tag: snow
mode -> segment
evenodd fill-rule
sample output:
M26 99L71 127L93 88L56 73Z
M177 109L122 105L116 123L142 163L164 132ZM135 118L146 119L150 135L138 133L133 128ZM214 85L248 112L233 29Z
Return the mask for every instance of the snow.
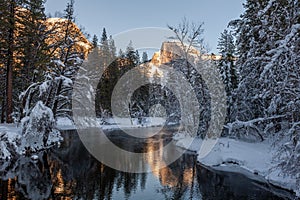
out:
M66 19L62 18L47 18L47 22L50 23L55 23L67 21Z
M104 118L106 119L97 118L97 123L98 121L99 127L103 130L126 129L138 128L143 127L150 127L163 126L165 123L165 118L154 117L151 117L147 118L142 118L142 123L139 123L139 122L138 118L119 118L116 120L113 118ZM75 124L68 118L63 118L63 117L57 119L56 126L59 130L75 130L76 128Z
M21 122L21 126L17 126L20 124L0 124L0 161L14 159L14 158L23 154L31 153L43 150L49 148L53 145L60 144L63 138L61 136L59 131L54 128L54 120L52 110L41 103L43 102L38 102L32 110L30 116L24 117Z
M252 179L259 180L265 180L273 184L283 188L295 191L299 197L300 195L300 189L296 185L297 178L295 177L286 176L282 175L281 170L276 166L279 164L274 161L274 157L277 151L268 140L258 143L250 143L228 138L220 138L210 153L206 157L202 158L199 156L201 147L203 140L199 138L193 138L183 133L176 133L173 138L178 146L198 153L198 161L202 164L217 170L224 171L238 172L243 174Z
M21 136L20 131L20 127L19 129L16 125L10 124L1 124L0 127L0 160L8 160L12 159L13 155L13 153L17 151L17 141L19 141Z
M56 122L56 127L60 130L75 130L76 128L73 122L69 118L65 117L61 117L57 119Z
M50 146L53 144L58 143L62 138L59 133L54 127L54 117L51 109L46 106L40 101L36 103L29 116L22 119L22 135L20 148L19 152L26 153L27 151L34 152L41 150Z
M36 155L32 155L31 158L33 160L38 160L40 158Z

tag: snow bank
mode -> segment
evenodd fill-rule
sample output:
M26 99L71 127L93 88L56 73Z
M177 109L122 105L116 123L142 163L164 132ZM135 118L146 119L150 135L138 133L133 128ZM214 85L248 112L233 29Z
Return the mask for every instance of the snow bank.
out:
M22 119L22 135L20 149L19 151L23 154L27 152L34 152L42 150L47 148L50 146L60 142L62 138L58 130L54 129L55 120L51 109L46 106L40 101L36 103L29 116Z
M60 130L75 130L76 128L73 122L73 121L66 117L61 117L57 119L56 122L56 128L58 128Z
M151 117L147 118L139 118L141 119L135 118L121 118L115 119L113 118L103 119L101 124L101 128L105 130L113 129L117 129L122 128L120 129L133 128L148 127L163 126L165 122L165 119L163 118L154 117Z
M15 154L17 153L18 145L18 141L19 141L21 137L20 130L16 125L8 124L4 124L0 125L0 160L8 160L12 159Z
M300 195L300 188L298 188L296 183L297 179L296 177L284 176L281 171L277 166L278 164L273 159L277 152L272 145L271 142L266 141L259 143L250 143L228 138L220 138L212 150L206 157L202 158L198 157L198 161L204 165L221 171L228 171L241 173L254 180L260 180L262 177L269 182L280 187L295 191L299 197ZM176 133L173 138L178 146L198 153L198 155L203 140L198 138L192 138L183 133Z
M118 121L113 118L104 118L106 119L97 118L97 126L101 127L104 130L124 129L128 128L128 129L144 127L149 127L162 126L166 123L164 118L152 117L148 117L150 118L144 118L140 119L136 118L118 118ZM56 123L56 127L60 130L75 130L76 128L75 123L74 125L73 121L68 118L58 118ZM84 119L82 120L89 121L88 119ZM91 121L93 120L92 118Z
M38 102L32 110L30 116L26 117L22 119L22 125L23 126L19 127L15 124L0 124L0 161L9 160L13 159L13 158L23 154L28 154L46 149L61 142L63 138L61 136L59 131L54 128L55 123L52 111L41 102Z

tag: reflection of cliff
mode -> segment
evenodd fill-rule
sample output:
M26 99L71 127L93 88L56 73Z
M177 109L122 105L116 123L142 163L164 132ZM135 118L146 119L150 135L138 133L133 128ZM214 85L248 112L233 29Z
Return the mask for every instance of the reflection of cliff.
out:
M183 158L180 158L179 160L168 166L167 165L164 160L164 154L160 151L156 151L157 149L161 149L167 144L163 144L165 140L161 139L155 139L155 141L150 141L154 139L148 139L151 140L147 142L146 148L149 156L146 159L151 169L153 174L158 178L163 186L174 187L178 187L179 185L183 187L187 187L192 185L194 180L194 160L188 160L183 154ZM182 166L177 167L178 163ZM160 168L165 165L167 167Z
M149 165L153 171L153 175L161 184L153 190L149 184L154 184L148 177L152 175L146 173L141 174L129 173L123 173L108 167L100 163L89 154L79 139L77 133L64 133L65 141L60 149L40 153L36 162L26 156L12 163L5 165L0 165L0 177L6 181L0 181L0 200L13 199L89 199L109 199L116 198L116 193L121 191L124 195L119 199L130 199L139 189L147 195L152 192L161 194L167 199L275 199L279 198L262 189L264 187L274 192L274 188L269 185L252 181L240 175L233 173L224 173L214 172L200 166L196 166L196 155L185 154L179 159L170 165L160 169L159 166L165 166L164 153L153 152L163 146L166 141L163 135L155 138L149 138L145 144L136 144L132 143L130 150L139 150L144 147L148 151L153 153L145 158ZM286 191L281 192L282 196L287 199L294 197ZM123 141L124 145L128 145L127 141ZM150 190L145 186L150 186Z

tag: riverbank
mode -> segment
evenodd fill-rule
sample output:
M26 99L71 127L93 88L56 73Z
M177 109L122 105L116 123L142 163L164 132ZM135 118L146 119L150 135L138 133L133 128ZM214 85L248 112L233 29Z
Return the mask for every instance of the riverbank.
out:
M22 153L20 149L20 141L22 140L21 125L16 123L14 124L0 124L0 161L11 160L17 155ZM165 118L154 118L148 117L150 118L139 118L141 119L135 118L131 119L123 118L119 118L117 122L112 118L103 119L97 118L98 125L103 130L133 129L142 128L158 127L163 126L165 122ZM55 129L62 131L76 130L76 125L68 118L58 118L56 122ZM40 149L42 150L54 146L51 144L60 144L62 138L57 130L56 134L49 134L47 143L50 145ZM41 137L38 133L36 136L32 136L31 140L36 138L34 137ZM37 143L39 144L34 144L37 145L43 146L42 141Z
M255 180L263 178L270 183L279 187L295 192L298 197L300 197L300 188L296 185L297 178L285 175L282 174L281 169L277 165L279 164L273 159L277 151L270 141L266 141L258 143L250 143L228 138L220 138L209 154L203 158L198 157L198 162L215 170L235 172L243 174L248 177ZM177 133L173 137L177 145L185 149L196 152L199 155L200 148L204 140L197 138L193 138L183 133Z
M147 118L144 118L139 121L139 119L135 118L131 119L125 118L119 118L117 122L112 118L100 119L102 118L97 118L97 121L102 130L116 130L121 128L122 129L126 129L141 128L141 127L145 128L150 127L163 126L165 122L165 119L156 117L157 118L151 117ZM75 130L76 126L70 119L66 118L61 118L57 120L57 124L56 127L60 130Z
M206 157L202 158L198 157L198 162L210 168L221 171L235 172L240 173L254 180L262 181L262 178L270 183L279 187L294 191L300 197L300 188L296 186L297 177L283 176L281 172L273 158L274 158L276 151L276 147L272 146L272 142L266 141L258 143L250 143L228 138L220 138L210 153ZM121 124L117 124L110 119L100 126L106 130L112 130L121 128L133 128L158 126L165 122L161 119L147 119L149 123L140 124L135 121L132 124L130 120L123 120ZM190 137L183 133L178 133L173 137L176 142L176 145L182 148L198 153L203 140ZM20 137L20 127L14 124L0 124L0 134L3 133L7 136L10 144L16 146L16 139ZM72 130L76 128L70 120L64 119L60 119L57 123L57 128L61 130ZM0 143L1 153L5 155L3 157L8 159L12 156L5 150L9 148L6 147L2 137Z

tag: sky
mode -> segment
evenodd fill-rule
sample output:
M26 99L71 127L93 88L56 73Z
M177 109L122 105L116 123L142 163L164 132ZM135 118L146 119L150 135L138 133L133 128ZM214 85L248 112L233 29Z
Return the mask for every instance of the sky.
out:
M159 27L166 28L168 24L171 25L178 25L185 16L190 22L199 23L204 22L204 40L213 54L218 52L217 47L218 39L230 20L237 19L242 14L244 9L242 5L245 0L187 0L183 1L173 0L151 0L151 1L135 0L75 0L75 10L76 24L85 27L85 30L92 35L96 34L100 39L103 27L105 27L108 34L113 35L133 29L148 27ZM46 14L50 13L54 14L55 11L63 11L67 4L68 0L46 0Z

